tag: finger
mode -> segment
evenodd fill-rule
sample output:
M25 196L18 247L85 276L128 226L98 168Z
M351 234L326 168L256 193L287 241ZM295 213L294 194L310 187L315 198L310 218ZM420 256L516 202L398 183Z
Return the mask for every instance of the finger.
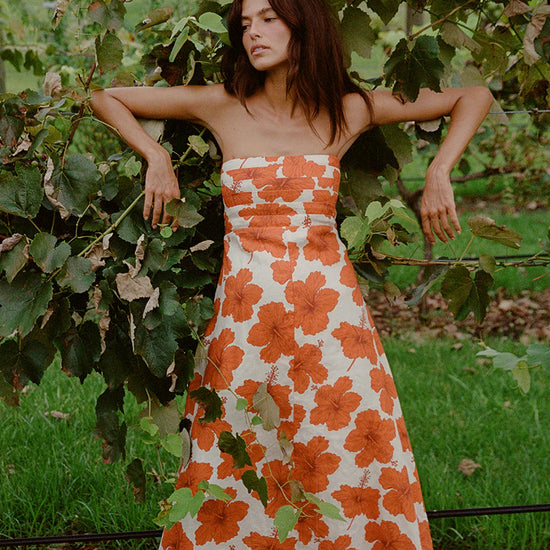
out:
M455 235L453 230L451 227L447 213L443 213L445 214L441 214L440 220L440 224L446 234L451 240L455 240Z
M461 227L455 208L452 208L450 212L449 211L449 216L452 224L457 234L461 234Z
M438 215L434 215L431 219L431 224L434 232L438 238L442 241L446 243L448 242L448 238L447 237L443 231L441 225L440 218Z
M428 216L426 215L422 215L422 226L423 232L426 237L431 244L435 244L435 239L432 232L430 220Z
M156 229L161 216L163 204L162 198L159 197L161 196L156 196L153 211L152 225L153 229Z
M153 200L153 196L151 192L146 192L144 204L143 215L143 216L146 221L149 217L151 213L151 209Z

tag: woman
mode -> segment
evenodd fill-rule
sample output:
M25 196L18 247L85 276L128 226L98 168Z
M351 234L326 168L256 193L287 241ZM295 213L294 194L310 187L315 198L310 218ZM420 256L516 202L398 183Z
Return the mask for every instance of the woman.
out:
M430 241L453 239L459 230L449 173L490 108L492 97L485 88L444 89L440 94L423 89L415 102L402 103L388 91L362 92L345 73L338 36L324 0L234 0L228 19L232 48L223 60L224 85L159 88L115 88L94 93L91 104L97 116L116 128L129 145L147 160L144 214L154 225L173 222L163 207L180 193L168 153L145 133L134 117L187 119L209 128L223 152L222 184L226 215L225 257L215 302L216 312L207 330L208 363L198 368L190 390L203 386L217 391L223 399L223 417L211 423L200 423L201 406L189 399L188 411L193 417L191 459L181 468L178 486L197 490L201 479L220 485L234 498L228 503L208 497L194 519L188 516L164 534L161 546L164 550L196 548L273 549L431 549L431 541L414 462L386 358L359 291L354 272L336 232L334 217L339 179L339 160L360 134L375 125L452 116L447 135L428 170L422 204L422 228ZM251 464L235 470L231 455L219 451L217 439L224 430L245 439ZM278 509L293 502L301 514L285 541L280 543L272 521ZM257 491L248 492L240 477L251 468L267 481L268 499L265 510ZM338 506L345 522L320 515L308 494ZM272 426L254 427L249 421L258 409L266 421L262 403L276 404Z

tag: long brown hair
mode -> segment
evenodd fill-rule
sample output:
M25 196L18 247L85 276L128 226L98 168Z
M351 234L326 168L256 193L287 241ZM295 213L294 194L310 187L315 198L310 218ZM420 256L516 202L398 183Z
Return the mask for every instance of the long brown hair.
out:
M371 112L371 103L366 92L353 82L345 69L342 44L333 17L324 0L269 0L271 7L290 29L291 36L288 48L289 66L287 81L287 94L294 93L295 105L302 107L309 124L313 129L313 122L323 108L327 110L330 120L330 145L347 126L343 106L344 95L348 93L360 93ZM255 70L250 63L242 41L243 35L241 19L243 0L233 0L228 17L229 36L232 46L227 49L222 60L222 74L226 91L235 96L246 106L246 99L263 86L265 81L265 72Z

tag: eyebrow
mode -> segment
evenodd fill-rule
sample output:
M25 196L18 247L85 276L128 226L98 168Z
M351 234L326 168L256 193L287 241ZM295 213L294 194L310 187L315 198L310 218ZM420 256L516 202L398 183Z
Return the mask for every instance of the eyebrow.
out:
M271 7L266 7L264 8L263 8L257 12L257 15L261 16L265 14L266 12L273 11L274 13L274 9ZM241 18L241 20L250 20L251 18L251 16L243 15Z

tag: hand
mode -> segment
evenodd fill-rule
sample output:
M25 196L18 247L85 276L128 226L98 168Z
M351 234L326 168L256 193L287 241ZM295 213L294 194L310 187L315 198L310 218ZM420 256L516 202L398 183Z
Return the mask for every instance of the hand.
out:
M422 198L421 207L421 212L422 228L425 235L431 244L435 243L434 233L441 241L447 243L449 239L455 240L455 233L461 233L460 223L457 216L454 195L450 180L450 174L448 170L432 165L427 169L426 182Z
M172 223L172 229L177 230L177 223L170 217L166 211L166 206L173 198L180 199L180 191L177 179L173 169L169 154L166 152L149 159L145 179L145 199L143 215L145 219L148 219L151 213L151 209L153 210L151 222L155 230L162 216L162 223L167 224Z

